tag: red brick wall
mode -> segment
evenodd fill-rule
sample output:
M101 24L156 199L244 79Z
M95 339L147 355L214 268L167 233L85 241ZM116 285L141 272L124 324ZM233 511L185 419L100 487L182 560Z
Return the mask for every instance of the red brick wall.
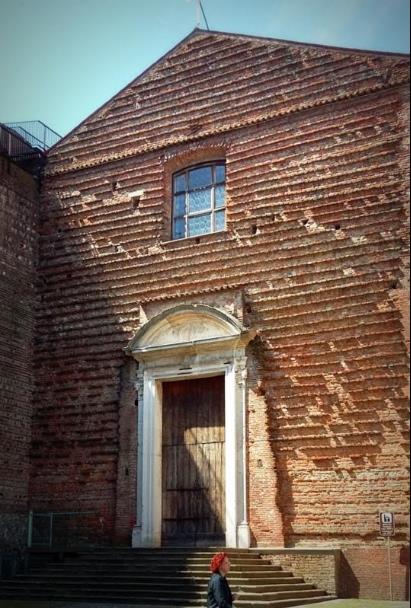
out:
M265 553L262 557L274 565L281 566L284 571L291 572L296 576L304 579L306 583L315 585L319 590L324 591L331 595L338 595L339 589L340 553L338 550L334 551L330 550L288 550L287 549L270 554Z
M26 527L28 506L29 456L32 411L34 318L35 296L35 268L37 256L37 246L38 196L36 186L32 177L3 157L0 158L0 372L0 548L9 545L23 545L26 541Z
M389 577L388 551L386 546L376 546L374 547L365 547L347 548L343 550L340 574L340 597L357 597L367 599L391 600ZM394 546L391 550L392 578L393 599L399 601L409 600L409 547Z
M51 156L42 204L40 277L42 304L38 318L36 420L34 429L32 494L35 505L59 509L93 509L116 538L128 539L134 516L134 480L135 397L131 381L124 382L126 363L122 350L139 326L140 304L163 301L173 306L186 300L201 302L214 293L243 292L246 323L259 331L249 350L248 438L250 519L254 543L263 546L308 546L371 545L378 542L377 514L380 508L397 511L398 542L407 539L408 438L407 357L403 304L406 291L407 218L406 127L407 100L402 85L405 59L339 54L312 49L291 51L216 37L200 37L190 45L201 70L184 61L186 47L145 77L146 88L132 85L58 146ZM170 199L166 174L183 159L213 158L215 150L227 159L228 231L179 243L166 241ZM249 104L234 125L223 111L232 105L235 88L222 60L221 95L209 95L204 103L204 130L187 131L196 100L189 96L179 100L179 116L170 138L163 133L173 111L166 97L184 77L192 90L207 61L207 43L210 55L233 57L240 49L249 50L242 91ZM254 112L253 97L260 99L252 71L269 66L278 54L288 60L277 64L285 104L271 92ZM319 71L334 61L343 69L327 94L309 96L325 80ZM293 105L293 58L306 75L304 101ZM146 125L147 145L140 140L139 119ZM138 205L130 199L129 192L144 190ZM136 88L141 99L146 91L146 105L138 109Z

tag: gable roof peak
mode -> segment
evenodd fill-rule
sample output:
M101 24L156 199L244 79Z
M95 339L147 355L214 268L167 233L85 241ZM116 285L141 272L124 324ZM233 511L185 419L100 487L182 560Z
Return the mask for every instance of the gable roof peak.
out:
M188 36L184 38L181 42L185 42L191 37L198 35L210 35L252 40L271 43L301 47L320 49L338 52L345 52L349 54L361 54L381 56L402 57L409 58L410 54L406 53L354 48L348 47L342 47L311 42L298 41L273 37L267 36L263 36L216 30L209 30L196 26Z
M388 64L400 64L404 72L406 62L404 58L409 59L409 55L349 49L340 49L336 47L332 47L259 36L210 30L196 27L192 31L161 57L147 68L139 75L126 85L76 126L48 150L48 156L52 156L56 149L62 149L69 138L79 133L88 122L102 116L116 99L126 93L128 89L139 83L143 83L145 78L156 71L162 64L168 67L168 62L182 49L187 45L187 50L191 52L191 47L196 45L196 38L200 43L200 47L204 46L203 39L206 44L222 40L233 41L249 42L250 46L257 45L276 48L289 46L291 52L304 53L305 48L308 54L323 50L323 54L328 52L337 56L344 54L361 57L360 61L364 60L364 54L369 64L384 62ZM379 71L378 66L374 66L379 77L386 78ZM386 55L390 56L384 60Z

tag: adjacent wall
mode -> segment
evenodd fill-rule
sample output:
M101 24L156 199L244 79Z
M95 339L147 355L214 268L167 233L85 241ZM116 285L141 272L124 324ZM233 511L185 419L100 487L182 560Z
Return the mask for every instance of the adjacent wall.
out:
M29 470L29 453L31 430L33 378L33 341L35 297L35 271L37 256L37 245L38 193L33 178L4 157L0 158L0 369L0 549L22 547L27 542L27 525Z

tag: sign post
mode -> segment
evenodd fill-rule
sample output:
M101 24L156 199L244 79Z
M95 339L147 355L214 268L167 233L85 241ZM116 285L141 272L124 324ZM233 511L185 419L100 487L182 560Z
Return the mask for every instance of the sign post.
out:
M394 599L393 594L392 568L391 559L391 539L395 534L395 517L394 513L390 512L382 512L379 514L380 532L381 536L387 539L388 557L389 582L390 596L391 602Z

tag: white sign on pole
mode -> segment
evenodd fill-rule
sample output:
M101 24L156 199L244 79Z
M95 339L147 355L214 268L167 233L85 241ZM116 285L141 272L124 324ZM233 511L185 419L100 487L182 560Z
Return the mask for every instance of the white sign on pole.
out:
M389 585L390 591L390 598L392 602L394 596L393 591L392 565L391 560L391 539L395 534L395 516L393 512L380 512L379 516L380 530L380 536L387 538L388 562Z
M379 517L380 523L380 532L381 536L386 537L391 537L395 535L395 518L394 513L390 512L381 512Z

